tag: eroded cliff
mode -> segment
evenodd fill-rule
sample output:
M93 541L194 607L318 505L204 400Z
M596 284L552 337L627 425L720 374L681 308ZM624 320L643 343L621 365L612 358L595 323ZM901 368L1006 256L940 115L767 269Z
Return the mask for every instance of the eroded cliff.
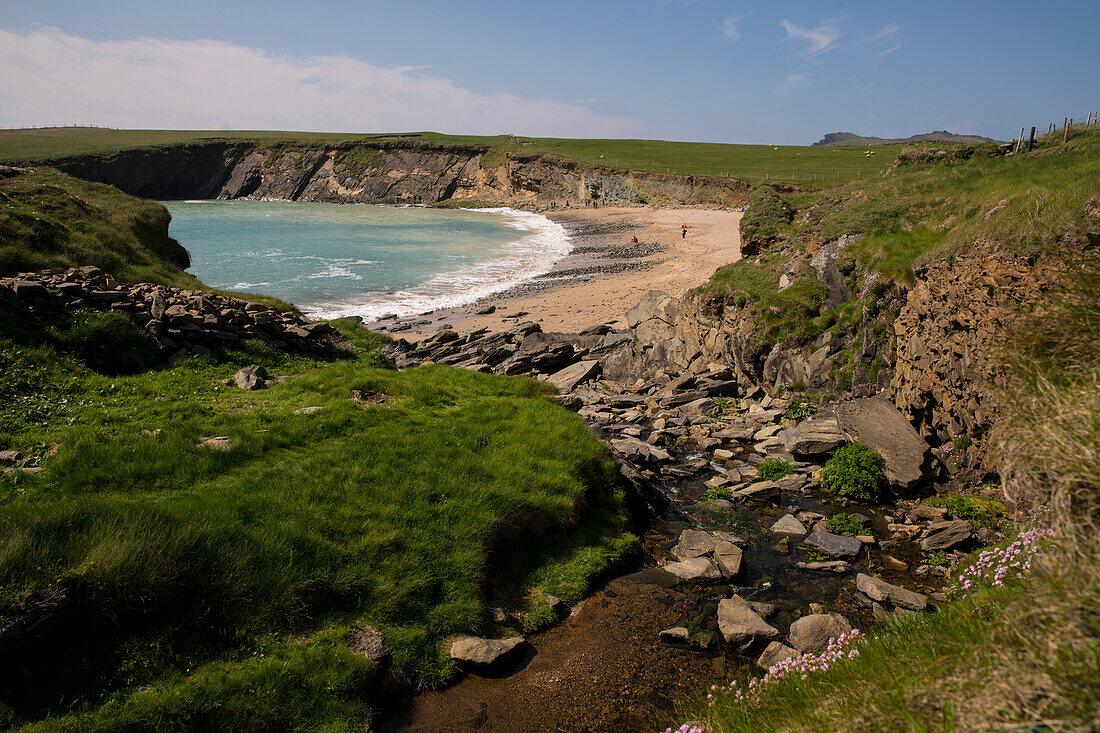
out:
M252 198L347 203L417 204L449 201L534 206L573 204L590 200L611 203L683 204L736 206L746 203L750 185L735 179L610 170L547 156L506 156L477 147L382 144L311 145L284 143L216 141L131 150L42 161L76 177L110 184L130 194L151 198Z

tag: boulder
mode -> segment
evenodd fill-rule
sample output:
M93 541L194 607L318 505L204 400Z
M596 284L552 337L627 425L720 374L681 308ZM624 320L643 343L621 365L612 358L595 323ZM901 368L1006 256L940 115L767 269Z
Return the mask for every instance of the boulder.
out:
M715 537L708 532L691 529L681 531L677 544L670 551L670 556L678 560L685 560L709 554L714 550L716 542Z
M468 670L482 672L492 671L514 661L527 647L527 641L522 637L513 637L501 640L467 636L454 639L450 645L449 656Z
M713 415L720 411L719 406L710 397L703 397L684 404L679 408L682 413L686 415Z
M741 650L746 649L760 642L775 640L781 635L776 628L766 623L752 608L748 602L737 596L720 601L717 612L719 629L727 643Z
M846 617L838 613L813 614L800 618L791 625L788 636L791 646L803 653L820 653L827 648L829 641L851 631L853 627Z
M780 488L776 482L772 481L761 481L753 484L735 493L737 497L745 500L760 501L777 501L780 496Z
M838 405L836 411L838 424L841 430L852 439L868 445L883 457L885 474L893 485L902 489L911 489L923 479L923 468L928 448L927 444L900 411L893 404L880 397L876 396L854 400Z
M238 371L234 376L234 380L236 384L240 389L248 391L255 390L262 388L267 375L266 370L262 366L253 364Z
M663 641L677 643L687 643L690 637L690 633L687 627L673 627L659 631L659 638Z
M592 360L584 360L571 365L551 375L548 381L556 387L560 393L567 393L571 391L578 385L598 375L600 368L600 362Z
M696 557L684 561L667 563L660 568L685 582L693 582L716 581L722 579L722 574L716 563L708 557Z
M824 530L816 529L804 539L802 544L832 557L846 559L853 559L859 554L862 544L858 539L848 536L834 534Z
M797 565L800 569L832 572L840 574L848 572L851 566L847 561L840 560L834 561L798 562Z
M611 440L610 443L613 448L625 457L631 459L656 462L664 462L670 460L670 455L664 450L633 437L627 437Z
M917 611L925 610L928 603L928 596L886 582L882 580L859 572L856 578L856 588L874 601L890 600L896 606Z
M796 427L781 431L778 436L787 451L793 455L822 455L830 452L849 441L841 429L835 417L824 417L805 420L800 423Z
M23 454L15 450L4 450L0 452L0 466L14 466L17 462L23 458Z
M920 546L923 551L929 552L939 550L947 550L966 543L973 538L973 528L967 520L956 520L929 527L935 531L920 542Z
M778 641L774 641L769 643L756 661L756 665L763 670L768 670L777 664L787 659L799 656L799 652L795 649L788 646Z
M714 552L714 559L723 577L727 579L737 578L744 572L743 550L732 542L718 541L715 545Z
M791 514L786 514L771 526L772 533L796 536L802 536L808 533L806 527Z

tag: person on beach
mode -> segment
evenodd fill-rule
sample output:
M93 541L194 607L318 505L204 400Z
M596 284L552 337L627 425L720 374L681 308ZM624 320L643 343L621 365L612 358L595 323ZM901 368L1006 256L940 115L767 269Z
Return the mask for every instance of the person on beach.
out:
M636 245L637 243L638 245L638 239L636 235L632 237L632 243Z
M682 227L682 239L686 239L687 228L687 224L683 224Z

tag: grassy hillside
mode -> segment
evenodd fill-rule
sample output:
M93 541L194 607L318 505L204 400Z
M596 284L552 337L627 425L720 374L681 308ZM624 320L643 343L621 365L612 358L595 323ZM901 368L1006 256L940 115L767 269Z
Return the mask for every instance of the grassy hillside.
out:
M31 306L0 293L0 450L20 454L0 479L0 729L61 730L362 730L371 706L399 684L434 685L456 671L444 651L446 637L458 633L509 633L489 622L488 604L505 605L525 624L528 590L538 585L572 604L592 579L633 551L638 540L624 530L627 514L610 456L580 418L545 398L545 386L525 378L498 377L434 366L398 373L382 367L381 340L358 326L342 325L350 347L341 359L319 360L246 342L225 351L143 371L151 346L145 333L122 313L73 310L51 300ZM4 264L10 269L96 264L122 277L203 287L180 269L163 207L44 169L0 179ZM386 676L348 643L352 630L368 625L378 629L393 653ZM279 378L266 389L244 393L230 382L237 369L255 362Z
M827 185L837 181L878 175L891 165L900 147L880 147L869 157L863 149L677 142L644 140L611 140L449 135L429 132L369 135L260 131L175 131L109 130L94 128L53 128L37 130L0 130L0 162L40 161L82 154L208 140L255 140L264 142L343 143L347 142L457 145L481 148L495 153L501 161L506 153L525 155L548 154L607 168L736 178L753 182L768 181L814 186Z
M1017 532L1052 531L1034 560L998 559L1018 547L1010 542L961 564L948 588L951 601L935 614L907 615L870 630L871 638L858 646L858 657L836 659L820 670L776 679L748 693L749 670L740 670L733 693L716 689L713 701L700 699L685 707L680 719L696 721L706 732L858 730L873 731L1095 730L1100 723L1100 533L1100 261L1094 248L1100 234L1082 219L1082 210L1100 194L1100 134L1092 133L1063 144L1052 135L1032 155L904 168L874 186L791 196L793 215L773 202L756 210L771 217L755 228L763 234L772 226L780 235L757 261L719 271L710 287L744 293L766 307L775 289L749 289L754 274L771 276L788 256L841 233L862 232L869 236L853 253L869 271L904 282L911 278L914 259L951 256L968 242L983 241L1015 251L1062 253L1074 275L1061 282L1038 313L1023 315L1007 346L1011 366L1002 382L1004 411L994 432L993 462L1004 482L992 488L1018 508ZM976 563L983 577L966 590L958 578ZM924 234L945 220L949 225L933 237ZM806 323L793 308L788 315L790 324ZM996 569L1003 568L1004 581L994 582Z
M775 287L788 263L847 233L861 236L846 248L841 268L850 274L852 293L860 293L860 274L876 273L879 289L913 283L913 267L930 258L949 258L980 241L1021 254L1036 254L1058 248L1067 238L1082 239L1084 227L1083 212L1087 201L1100 194L1100 130L1092 129L1062 143L1060 134L1042 138L1032 154L989 157L989 148L960 149L951 161L913 162L893 167L888 175L864 182L851 182L826 189L781 195L766 186L755 190L741 225L745 250L761 254L719 269L702 290L732 296L757 306L769 338L793 345L807 342L825 330L850 328L858 310L845 303L832 310L824 308L825 290L810 267L800 267L793 276L794 287L778 294Z
M170 216L164 207L154 202L133 198L109 186L81 181L49 169L38 168L21 172L0 172L0 276L9 276L17 272L94 265L122 279L130 281L150 281L165 284L198 285L197 281L182 272L190 263L186 250L167 236Z
M0 668L0 728L62 715L41 729L202 728L265 729L332 724L339 730L361 728L372 695L370 666L342 641L351 626L369 624L380 630L393 652L393 670L414 684L433 684L454 672L441 647L448 634L490 632L485 603L504 598L522 613L525 588L535 582L571 603L579 599L589 578L630 551L635 540L621 532L624 514L609 457L581 419L543 398L538 383L432 366L400 373L379 368L378 342L358 328L347 333L358 346L347 358L327 364L250 345L129 377L103 377L60 348L93 316L77 314L64 334L26 321L34 315L8 309L0 339L3 400L0 449L18 449L39 473L12 472L0 478L0 628L45 604L53 620L44 633L3 640L5 663ZM260 363L286 380L256 393L221 384L247 363ZM212 436L228 437L228 451L200 445ZM590 514L578 517L573 509L584 495ZM519 576L507 563L520 556L526 561ZM260 705L249 702L259 686L267 691Z

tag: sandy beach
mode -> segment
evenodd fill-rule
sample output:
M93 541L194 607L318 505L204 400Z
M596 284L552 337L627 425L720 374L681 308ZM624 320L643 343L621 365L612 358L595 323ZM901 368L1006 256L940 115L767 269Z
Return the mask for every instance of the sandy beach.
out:
M579 209L547 214L566 228L575 244L574 252L559 262L554 271L521 286L459 308L437 311L427 316L370 324L371 329L385 330L412 340L431 334L445 323L462 330L485 327L495 331L512 327L518 320L539 322L544 331L577 332L601 322L624 328L626 313L648 289L664 290L676 296L705 282L717 268L740 258L739 211L693 208L610 207L597 209ZM687 225L687 237L681 237L681 226ZM490 314L477 314L491 308L496 309Z

